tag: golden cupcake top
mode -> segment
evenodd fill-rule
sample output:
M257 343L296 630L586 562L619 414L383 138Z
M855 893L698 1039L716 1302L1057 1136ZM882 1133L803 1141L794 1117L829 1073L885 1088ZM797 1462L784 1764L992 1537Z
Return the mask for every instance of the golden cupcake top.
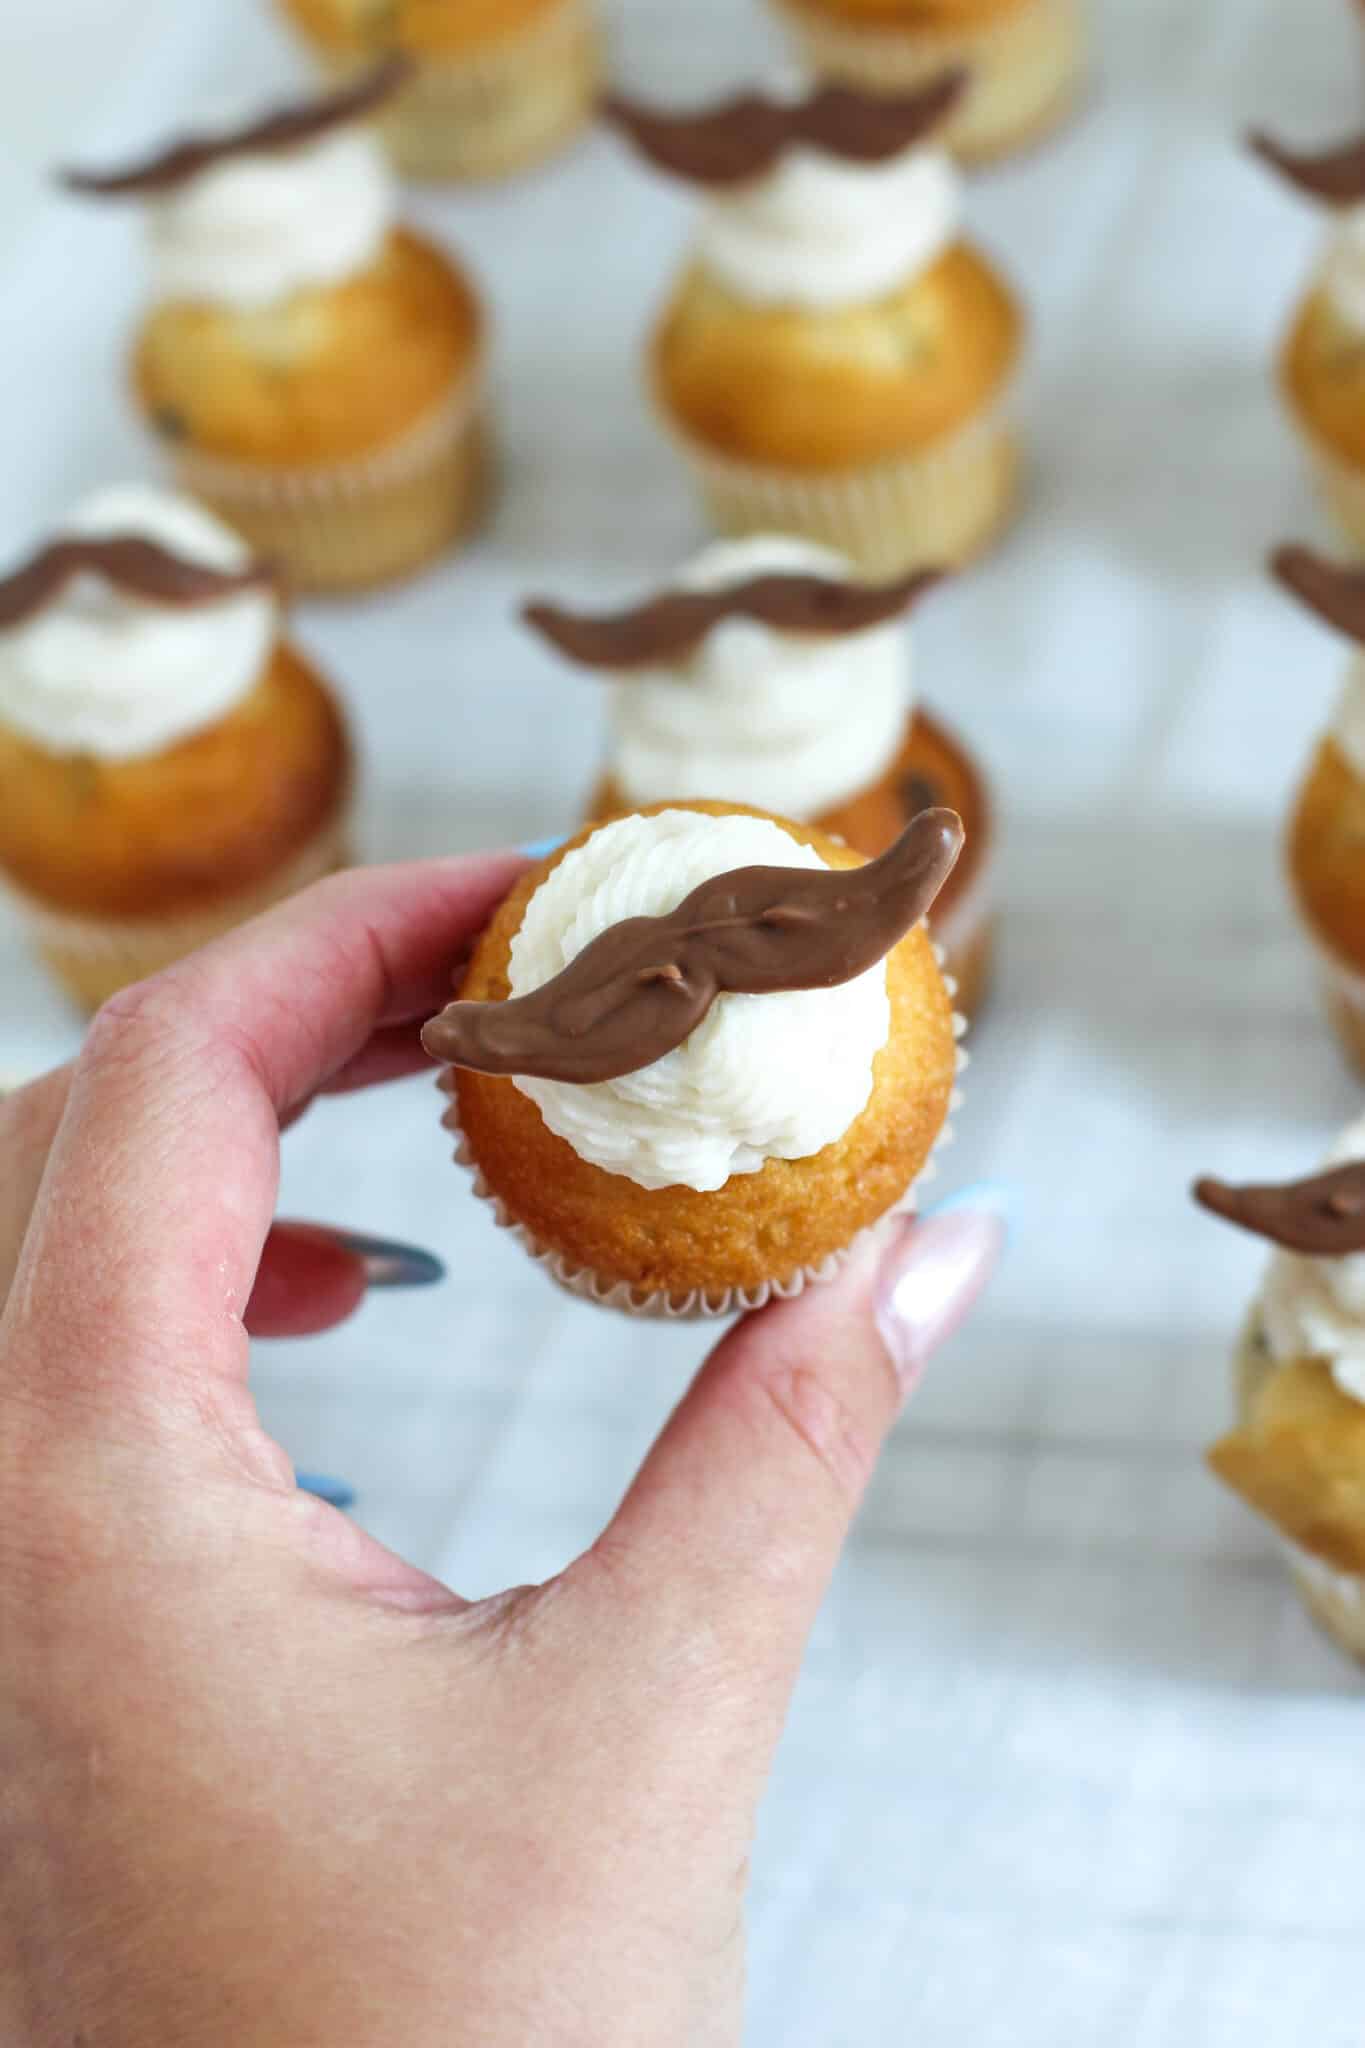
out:
M563 6L563 0L281 0L285 11L305 35L323 49L342 55L375 54L395 47L421 58L457 59L476 55L537 26Z

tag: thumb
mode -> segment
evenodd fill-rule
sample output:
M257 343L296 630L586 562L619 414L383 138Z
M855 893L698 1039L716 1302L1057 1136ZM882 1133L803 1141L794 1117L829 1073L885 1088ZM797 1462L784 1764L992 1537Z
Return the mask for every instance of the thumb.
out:
M739 1324L716 1348L656 1444L598 1549L642 1588L631 1612L663 1637L651 1645L670 1667L693 1659L704 1640L728 1691L781 1719L814 1618L886 1434L933 1351L962 1321L997 1263L1006 1236L1001 1204L984 1192L921 1219L903 1219L859 1246L838 1279L766 1308Z

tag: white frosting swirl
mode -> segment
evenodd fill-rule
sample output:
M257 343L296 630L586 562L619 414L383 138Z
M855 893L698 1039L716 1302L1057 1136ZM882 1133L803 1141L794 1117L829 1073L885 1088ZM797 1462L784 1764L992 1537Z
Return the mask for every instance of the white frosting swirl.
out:
M1333 738L1355 774L1365 781L1365 651L1352 658L1334 715L1331 731Z
M1336 1258L1315 1258L1280 1249L1274 1256L1267 1271L1260 1306L1268 1342L1275 1359L1287 1362L1312 1356L1326 1359L1339 1390L1356 1400L1365 1403L1365 1253ZM1365 1118L1351 1125L1332 1149L1324 1163L1327 1168L1365 1159Z
M154 294L161 300L222 302L245 312L272 304L300 289L335 284L366 269L377 256L395 220L395 184L377 139L363 127L346 127L289 148L226 158L152 201L149 211Z
M1345 324L1365 332L1365 206L1358 206L1342 213L1328 246L1323 269L1323 284L1333 309Z
M701 261L735 293L753 302L825 309L874 300L912 281L938 258L956 237L960 212L960 178L950 158L940 149L918 145L882 163L855 164L804 146L790 148L765 176L710 201L697 228L696 251Z
M220 718L256 684L269 657L277 631L277 603L268 589L244 591L192 606L166 606L117 590L99 576L76 575L42 612L0 633L0 720L55 754L87 753L114 760L150 755ZM101 490L82 502L61 528L65 535L92 538L138 537L152 540L188 561L223 570L239 570L250 561L250 552L238 536L195 503L149 486L127 485Z
M755 620L732 618L715 626L691 656L667 670L639 671L614 687L611 708L615 734L614 773L628 803L638 806L684 797L748 803L798 819L811 819L875 783L903 745L910 706L908 634L899 620L847 636L783 633ZM710 593L767 573L814 574L847 581L857 574L845 558L808 542L776 535L710 546L676 578L676 588Z
M884 964L835 988L761 995L723 994L682 1046L637 1073L590 1086L523 1077L514 1082L537 1105L546 1124L584 1159L649 1189L681 1184L703 1192L721 1188L731 1175L757 1172L769 1158L804 1158L839 1138L864 1109L872 1091L874 1058L888 1037L891 1013ZM820 869L822 858L770 820L734 814L720 818L672 809L646 818L631 816L602 826L562 860L532 897L511 948L509 979L514 997L549 981L603 930L631 916L667 914L701 883L732 868L758 864Z

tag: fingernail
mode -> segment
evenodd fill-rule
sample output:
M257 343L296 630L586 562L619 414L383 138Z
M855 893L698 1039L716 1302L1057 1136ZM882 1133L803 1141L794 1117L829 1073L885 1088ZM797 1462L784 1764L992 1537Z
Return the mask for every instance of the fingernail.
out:
M326 1234L339 1246L362 1261L368 1289L422 1287L437 1284L447 1276L444 1264L430 1252L405 1243L374 1236L329 1228Z
M329 1475L296 1470L295 1477L298 1488L319 1498L338 1509L347 1509L354 1505L357 1497L354 1489L342 1481Z
M999 1261L1007 1236L1003 1212L990 1205L968 1207L947 1205L928 1215L908 1222L896 1243L884 1255L877 1282L875 1317L907 1398L917 1384L931 1355L964 1321Z
M1016 1206L1015 1192L1007 1183L993 1180L981 1180L970 1184L952 1194L931 1204L920 1212L921 1225L931 1219L964 1211L980 1211L994 1213L1000 1218L1007 1243Z
M564 842L564 835L555 835L523 843L515 849L525 857L532 860L543 859L558 849Z

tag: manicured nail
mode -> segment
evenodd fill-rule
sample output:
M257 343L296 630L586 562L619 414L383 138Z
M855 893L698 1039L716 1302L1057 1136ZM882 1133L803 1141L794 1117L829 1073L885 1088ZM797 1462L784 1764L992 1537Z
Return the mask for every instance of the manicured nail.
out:
M295 1477L298 1488L309 1493L338 1509L347 1509L354 1505L357 1497L354 1489L342 1481L329 1475L296 1470Z
M546 858L564 843L564 835L555 835L520 844L515 850L529 859L536 860Z
M884 1256L877 1283L876 1312L878 1326L908 1398L933 1353L965 1319L997 1265L1007 1237L1003 1215L996 1207L948 1207L907 1223Z
M430 1252L405 1243L329 1227L327 1234L342 1249L360 1259L364 1267L367 1289L422 1287L437 1284L447 1276L444 1264Z
M937 1217L968 1211L991 1212L998 1216L1004 1228L1007 1242L1016 1205L1015 1192L1006 1182L981 1179L929 1205L919 1213L921 1223Z

